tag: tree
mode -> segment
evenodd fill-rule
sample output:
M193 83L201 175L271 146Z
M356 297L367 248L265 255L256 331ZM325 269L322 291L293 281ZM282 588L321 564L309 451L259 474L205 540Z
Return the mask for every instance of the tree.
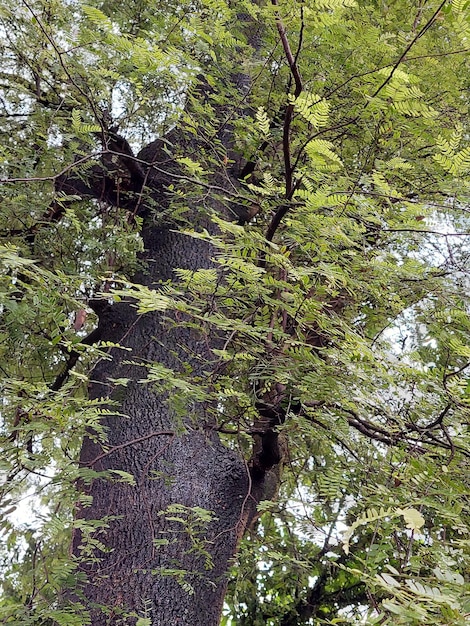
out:
M6 509L2 521L8 548L0 616L8 624L229 624L302 624L315 623L464 624L469 615L468 562L468 319L466 222L469 166L466 47L470 30L466 3L417 3L415 7L337 0L271 4L206 0L161 6L152 0L136 0L123 6L113 1L22 0L2 6L2 225L3 499ZM43 507L32 524L20 526L11 515L18 501L33 489L43 497Z

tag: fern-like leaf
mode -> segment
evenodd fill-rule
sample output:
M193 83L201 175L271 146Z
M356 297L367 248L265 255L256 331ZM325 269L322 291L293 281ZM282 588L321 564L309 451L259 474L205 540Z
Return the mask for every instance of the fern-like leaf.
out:
M296 111L305 119L316 128L324 127L328 123L329 117L329 103L325 100L314 94L308 93L302 93L296 98L289 94L289 102L295 106Z

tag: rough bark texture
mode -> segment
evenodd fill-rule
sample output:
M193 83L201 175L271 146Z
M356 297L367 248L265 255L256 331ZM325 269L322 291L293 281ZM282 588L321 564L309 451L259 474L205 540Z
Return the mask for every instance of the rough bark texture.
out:
M95 537L104 545L91 551L95 560L86 559L80 567L84 580L77 594L91 610L92 626L112 624L135 624L136 619L128 613L150 618L153 626L195 625L214 626L219 624L229 568L239 540L254 514L266 481L263 471L252 476L245 460L221 443L203 404L194 403L185 417L177 416L169 409L165 395L156 393L149 384L138 382L147 377L147 365L157 362L178 371L189 365L194 376L206 377L214 358L211 349L220 345L220 338L187 327L182 319L168 320L157 312L139 316L131 303L122 302L111 306L96 303L102 340L115 342L124 347L110 350L110 359L102 359L93 370L90 391L91 398L109 398L113 414L105 416L102 422L108 437L106 451L96 442L92 433L84 440L80 463L97 471L116 470L133 474L135 485L100 478L82 486L84 492L93 498L91 506L79 508L78 518L89 520L109 518L108 527ZM112 153L121 153L120 164L128 169L127 184L132 194L119 200L129 209L144 216L144 253L141 257L147 268L133 280L157 288L161 282L174 278L174 268L198 269L211 266L211 245L154 222L152 216L159 206L164 209L170 205L168 187L178 167L158 140L140 152L139 159L154 164L153 168L129 166L133 156L128 146L115 137L107 145ZM89 181L75 181L71 177L60 182L62 191L85 194L117 203L112 174L96 167ZM176 504L207 509L215 518L205 527L199 527L196 538L210 557L209 561L181 522L167 520L166 507ZM217 186L226 185L233 190L235 181L223 166L213 178ZM185 142L184 137L174 131L170 142L191 151L199 148ZM77 530L73 542L73 554L82 555L83 534ZM194 209L194 222L205 222L204 213ZM125 387L112 382L119 377L132 381ZM222 143L229 149L230 134L226 133ZM225 210L214 201L212 209ZM191 584L192 592L182 582Z
M92 397L108 396L116 402L120 414L104 418L110 448L162 431L169 434L156 435L117 450L94 462L104 451L88 437L83 446L81 463L96 470L115 469L128 472L134 476L136 486L96 479L85 491L93 496L93 507L81 510L81 516L93 519L118 516L100 539L110 551L99 554L100 562L86 566L87 584L84 592L88 599L109 606L117 616L121 610L137 610L143 617L148 600L153 624L218 624L229 559L233 556L237 539L243 527L243 508L249 481L245 464L232 452L221 445L216 435L203 425L203 407L195 407L186 424L192 430L180 437L176 434L182 427L181 418L170 414L165 398L155 394L149 386L138 382L146 376L145 364L158 362L178 370L183 362L190 363L195 374L207 368L204 358L208 352L207 339L182 326L164 327L155 313L138 318L130 305L121 304L110 307L102 317L103 339L119 343L132 351L113 350L113 361L102 360L93 372ZM174 503L190 507L198 506L213 512L218 519L205 530L202 536L213 559L213 569L206 569L203 556L194 551L188 533L180 523L167 521L161 512ZM156 251L166 265L169 260L178 261L177 266L188 266L187 259L207 264L208 246L167 231L153 232ZM185 571L184 579L194 587L193 596L178 583L176 575L159 576L161 569ZM108 378L126 377L133 380L125 390L119 385L114 389ZM98 610L93 619L93 626L110 623ZM169 546L155 547L154 540L169 540ZM160 263L153 266L162 273ZM78 552L79 534L74 549ZM126 364L128 360L144 365Z

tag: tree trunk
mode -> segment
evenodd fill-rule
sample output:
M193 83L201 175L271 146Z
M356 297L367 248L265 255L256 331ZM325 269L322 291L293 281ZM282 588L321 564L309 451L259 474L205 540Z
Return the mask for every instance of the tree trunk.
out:
M81 582L74 598L82 598L86 608L91 610L92 626L115 624L136 624L137 616L150 618L152 626L197 625L219 625L230 565L240 539L263 494L264 475L258 471L252 477L247 462L239 455L222 444L212 426L211 411L218 408L191 401L186 415L180 415L168 405L168 394L156 392L145 380L149 364L158 363L177 372L190 368L192 377L205 380L215 359L212 348L221 346L221 338L213 332L191 328L175 315L155 312L140 316L130 301L97 307L101 339L122 346L110 350L110 359L101 358L91 375L90 397L109 399L108 413L100 421L106 432L107 442L105 450L91 431L84 441L80 459L81 466L98 472L115 470L133 475L134 485L122 481L122 474L115 473L115 479L97 478L82 482L81 489L93 502L81 502L77 515L77 527L85 521L103 519L107 526L92 534L93 544L86 540L86 531L77 529L73 541L73 554L80 559ZM161 167L130 173L134 192L139 191L136 179L143 177L138 198L139 210L144 216L143 236L145 249L141 259L147 266L133 281L158 289L161 282L174 278L174 268L194 269L211 267L213 253L210 244L157 224L151 218L148 200L150 196L164 208L168 207L168 187L178 166L161 150L162 142L156 141L141 152L138 159L153 163L160 160ZM107 200L113 202L110 178L103 169L101 181L95 170L88 187L89 195L98 196L106 188ZM213 177L218 186L226 184L227 171L222 167ZM194 209L194 220L210 229L210 221ZM193 506L209 511L213 519L204 522L198 513ZM61 188L73 194L74 180L61 181ZM130 154L130 147L122 145L112 148ZM115 379L128 379L127 386L117 383ZM80 181L80 193L84 194L84 183ZM188 508L170 509L174 504ZM132 208L132 200L127 200L127 208Z
M116 616L130 611L151 618L153 625L215 625L219 623L230 563L247 522L253 512L252 500L248 501L250 478L246 463L236 454L221 444L205 414L205 405L194 405L191 414L182 419L169 408L165 394L154 393L150 384L138 382L146 377L146 365L157 362L177 371L189 364L194 376L205 376L213 356L210 351L217 339L187 328L184 323L166 324L157 312L139 316L129 303L119 303L105 309L100 319L103 340L119 343L123 347L111 350L112 360L102 359L93 371L90 392L92 398L108 397L116 406L102 420L108 439L108 454L90 436L84 440L80 463L97 471L118 470L132 474L135 484L103 479L95 479L83 490L93 498L92 506L80 508L79 517L88 520L109 519L109 526L97 538L107 547L92 551L99 560L80 566L87 578L83 588L87 602L108 605L112 620L98 609L92 612L92 626L120 623ZM173 267L193 268L206 267L210 264L211 250L208 244L169 230L152 227L146 233L146 259L159 259L149 263L149 273L141 277L148 285L171 276ZM214 515L211 523L198 525L188 510L188 524L167 520L166 508L174 504L205 509ZM74 539L74 554L79 555L83 535L77 532ZM110 379L125 378L131 380L126 387L114 384ZM121 623L134 624L135 620L128 618Z

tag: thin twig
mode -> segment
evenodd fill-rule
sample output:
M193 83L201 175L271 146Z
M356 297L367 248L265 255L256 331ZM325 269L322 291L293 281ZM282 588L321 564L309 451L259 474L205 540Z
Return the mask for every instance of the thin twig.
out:
M447 0L443 0L427 23L425 24L408 45L405 50L393 66L391 71L388 76L372 95L364 108L366 108L370 103L382 90L390 82L399 66L405 59L406 56L409 51L415 44L427 31L433 24L444 6L447 2Z
M90 467L100 460L119 450L141 442L157 436L174 436L176 432L167 430L169 431L155 431L116 446L92 459L92 460L82 464Z

